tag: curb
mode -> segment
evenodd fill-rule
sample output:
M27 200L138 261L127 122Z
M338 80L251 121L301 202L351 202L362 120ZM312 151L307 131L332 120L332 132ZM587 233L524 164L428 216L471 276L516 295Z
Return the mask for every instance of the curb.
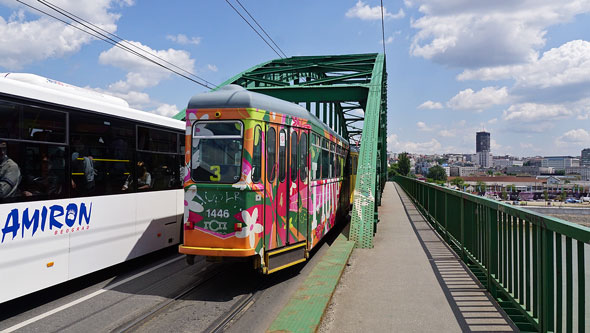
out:
M345 266L354 248L355 241L348 241L346 237L341 234L314 268L299 288L297 289L288 302L275 319L266 332L315 332L319 326L324 313L331 299L333 293L339 281Z

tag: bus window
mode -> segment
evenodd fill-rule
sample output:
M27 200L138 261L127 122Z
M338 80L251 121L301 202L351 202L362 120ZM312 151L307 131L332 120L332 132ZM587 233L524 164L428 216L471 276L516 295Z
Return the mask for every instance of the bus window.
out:
M135 140L135 131L131 123L108 117L71 112L70 117L70 146L71 170L71 185L73 197L80 196L112 194L126 192L124 185L129 178L133 179L134 164L133 159L133 148L132 144Z
M267 138L266 142L267 154L266 164L267 170L267 180L270 182L274 182L276 174L276 133L275 129L271 127L267 131Z
M23 116L22 139L34 141L48 142L65 143L66 141L66 114L62 112L50 111L45 109L28 106L23 106Z
M21 106L17 104L6 101L0 101L0 119L3 119L0 122L0 138L17 139L19 138L20 120L20 115Z
M252 160L252 181L256 183L260 182L261 177L262 159L262 140L261 136L262 134L261 127L257 125L254 131L253 153Z
M240 179L241 173L241 168L243 137L243 127L241 121L199 121L194 123L192 131L192 140L191 175L194 181L199 182L228 183L235 183Z

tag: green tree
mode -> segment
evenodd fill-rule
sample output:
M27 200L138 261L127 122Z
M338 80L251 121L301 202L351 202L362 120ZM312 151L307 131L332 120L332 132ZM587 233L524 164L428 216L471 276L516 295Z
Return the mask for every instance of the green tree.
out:
M544 200L547 201L549 196L548 195L548 191L546 190L543 191Z
M435 181L446 181L447 177L446 173L444 168L438 165L437 165L430 168L429 169L427 177L432 179Z
M508 196L508 195L505 189L502 189L501 195L501 199L503 200L507 200Z
M564 190L563 190L560 196L560 200L563 202L565 202L567 195L566 191Z
M404 176L408 176L410 169L411 166L409 157L407 152L402 152L398 157L398 170L400 174Z
M479 192L485 192L486 190L486 183L482 181L477 181L476 184L476 191Z
M388 180L393 180L394 176L398 174L399 174L398 164L397 163L393 163L395 164L390 165L388 169Z
M507 191L514 192L516 191L516 186L513 184L509 185L507 185L506 188Z
M494 172L493 170L489 169L488 171L487 169L487 173L489 176L493 176Z
M456 187L462 188L464 184L464 179L460 177L457 177L451 180L451 185L458 186Z

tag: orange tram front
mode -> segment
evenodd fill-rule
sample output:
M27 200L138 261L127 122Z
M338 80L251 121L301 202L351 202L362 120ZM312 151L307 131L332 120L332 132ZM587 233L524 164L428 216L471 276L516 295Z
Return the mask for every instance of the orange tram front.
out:
M250 91L235 85L228 85L216 91L197 95L192 98L186 110L186 125L184 227L184 244L180 245L179 252L187 255L187 262L192 263L196 255L217 259L232 257L252 259L256 268L267 274L306 261L310 252L341 217L348 213L350 205L350 187L348 174L349 143L299 105Z

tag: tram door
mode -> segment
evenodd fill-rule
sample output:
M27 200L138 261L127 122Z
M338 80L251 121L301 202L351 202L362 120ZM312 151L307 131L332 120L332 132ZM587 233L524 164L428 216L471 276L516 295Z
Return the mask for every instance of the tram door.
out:
M277 232L277 246L283 246L289 244L288 232L289 226L288 214L289 208L289 181L290 173L288 172L289 168L289 144L290 128L287 126L279 125L278 146L278 180L276 200L277 222L276 228Z
M298 140L300 132L297 128L292 127L290 131L289 146L289 157L288 179L287 188L289 200L287 224L287 235L288 243L291 244L296 243L299 239L300 230L298 217L299 213L298 208L300 204L298 177L298 169L299 165L298 160L299 155L298 152Z
M265 209L264 225L265 243L266 252L278 247L277 230L277 222L278 218L277 205L277 187L278 179L277 174L278 168L277 153L278 139L277 141L279 126L267 122L266 129L266 136L265 165L266 169L265 186L265 193L266 197L264 201Z
M297 182L297 189L296 193L298 200L297 206L298 210L298 227L297 225L298 232L297 236L299 241L304 241L307 239L308 227L308 216L309 194L308 180L309 172L309 156L308 151L309 135L309 131L305 130L298 130L298 140L297 151L298 157L297 161L299 166L297 168L298 173Z

